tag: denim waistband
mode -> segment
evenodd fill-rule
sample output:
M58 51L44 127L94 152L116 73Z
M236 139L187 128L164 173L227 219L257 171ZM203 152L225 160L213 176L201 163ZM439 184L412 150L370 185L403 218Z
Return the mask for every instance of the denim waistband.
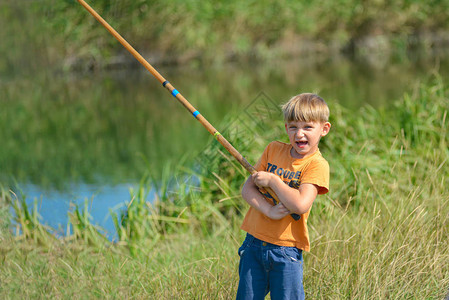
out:
M246 241L247 242L249 246L250 245L257 247L274 248L294 248L296 247L281 246L267 242L264 241L259 239L248 233L247 232ZM300 250L299 248L298 250Z

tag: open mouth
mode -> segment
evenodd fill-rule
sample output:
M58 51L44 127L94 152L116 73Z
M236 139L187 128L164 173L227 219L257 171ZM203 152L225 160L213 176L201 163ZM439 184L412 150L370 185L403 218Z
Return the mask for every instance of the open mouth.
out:
M300 142L296 142L296 144L299 148L303 148L309 143L306 141L298 141Z

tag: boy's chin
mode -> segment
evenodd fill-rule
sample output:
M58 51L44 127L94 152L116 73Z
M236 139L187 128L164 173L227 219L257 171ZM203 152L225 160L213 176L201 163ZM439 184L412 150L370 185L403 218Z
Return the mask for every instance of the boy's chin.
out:
M308 156L314 153L315 151L315 150L311 148L307 145L304 147L300 147L302 148L296 147L296 146L292 149L294 153L292 153L294 157L299 158L303 158Z
M298 149L297 147L293 147L292 152L292 156L296 158L303 158L306 154L307 156L307 151L304 151L304 149Z

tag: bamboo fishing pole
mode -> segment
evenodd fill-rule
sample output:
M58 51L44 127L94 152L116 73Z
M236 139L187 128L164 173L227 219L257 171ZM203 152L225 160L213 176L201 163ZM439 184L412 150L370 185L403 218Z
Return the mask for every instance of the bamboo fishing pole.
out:
M145 59L111 26L91 7L83 0L77 0L89 13L112 34L143 66L176 98L216 139L251 175L258 172L228 141L198 112L176 88L168 81ZM264 187L265 191L275 200L275 204L280 202L274 191L268 187ZM300 215L292 214L291 216L296 220L300 219Z

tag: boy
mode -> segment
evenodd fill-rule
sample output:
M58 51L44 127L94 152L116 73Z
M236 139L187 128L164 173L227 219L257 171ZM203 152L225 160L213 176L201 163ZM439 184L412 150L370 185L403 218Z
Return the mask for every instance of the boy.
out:
M272 142L267 146L255 167L259 171L249 177L242 188L242 196L250 206L241 227L248 235L239 250L240 259L239 270L240 280L236 299L263 299L270 292L271 299L305 299L302 281L303 264L302 251L309 251L309 237L307 227L307 219L313 202L318 194L328 193L329 183L329 165L321 155L318 146L320 139L329 132L331 125L328 121L329 110L325 101L316 94L304 93L294 97L282 106L286 130L289 138L289 144L276 141ZM281 201L276 205L263 197L257 188L271 187ZM297 222L289 215L294 212L302 217Z

